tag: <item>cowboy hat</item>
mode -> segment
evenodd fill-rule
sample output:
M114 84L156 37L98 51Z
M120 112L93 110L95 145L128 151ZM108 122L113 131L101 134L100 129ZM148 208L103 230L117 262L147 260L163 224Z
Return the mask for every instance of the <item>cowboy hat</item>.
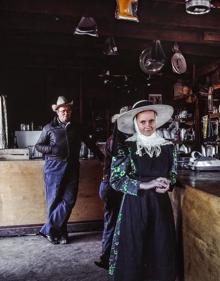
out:
M146 100L142 100L137 102L132 106L132 109L120 115L117 120L118 128L121 132L128 134L133 134L135 133L134 122L134 117L139 113L145 111L152 111L156 112L157 117L156 120L156 128L160 127L168 121L169 121L172 115L174 110L172 106L159 104L154 104L150 101Z
M128 111L128 106L125 106L121 108L119 112L119 114L114 114L111 119L112 124L113 123L117 122L116 121L122 113L124 113Z
M54 104L51 106L53 111L57 111L57 110L59 107L67 105L72 106L73 104L73 100L70 102L68 102L66 98L63 96L59 96L57 99L57 100L56 104Z

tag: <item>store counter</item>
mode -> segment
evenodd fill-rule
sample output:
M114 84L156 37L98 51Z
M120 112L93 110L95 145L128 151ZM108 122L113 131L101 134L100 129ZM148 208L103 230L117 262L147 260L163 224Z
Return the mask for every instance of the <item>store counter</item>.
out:
M43 170L44 160L13 160L11 161L0 161L0 227L41 224L45 223L46 214L43 175ZM103 219L103 205L98 195L99 184L102 176L102 168L101 163L97 160L80 160L80 177L78 199L70 217L69 222L77 222L101 220Z
M215 281L220 280L220 206L220 172L196 172L183 170L178 172L178 186L170 195L174 210L175 220L177 228L177 234L179 247L183 246L184 268L184 281Z

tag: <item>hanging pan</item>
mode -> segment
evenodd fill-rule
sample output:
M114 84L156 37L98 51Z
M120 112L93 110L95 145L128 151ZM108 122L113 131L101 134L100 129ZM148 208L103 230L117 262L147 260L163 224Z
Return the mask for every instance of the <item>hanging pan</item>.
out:
M174 54L171 59L171 63L173 72L178 74L182 74L186 72L187 68L187 66L186 61L184 57L179 49L179 47L177 43L174 43L174 47L173 48Z

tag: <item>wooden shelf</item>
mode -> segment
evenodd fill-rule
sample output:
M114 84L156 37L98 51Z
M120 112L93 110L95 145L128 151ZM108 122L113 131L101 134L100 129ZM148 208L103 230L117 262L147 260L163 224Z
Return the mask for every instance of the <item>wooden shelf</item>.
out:
M185 145L190 144L194 144L195 142L195 140L190 140L178 141L171 139L165 139L171 141L175 144L187 144Z
M191 141L190 140L182 141L177 141L173 140L171 141L175 144L179 144L179 145L183 144L187 145L191 144L189 145L195 144L195 140Z
M194 120L189 119L183 120L185 121L181 120L180 123L181 125L194 126L195 125L194 122L195 124Z
M219 119L220 118L220 114L218 113L212 113L214 114L210 114L210 118L213 119Z
M220 146L220 141L208 141L202 140L202 144L207 145L216 145Z

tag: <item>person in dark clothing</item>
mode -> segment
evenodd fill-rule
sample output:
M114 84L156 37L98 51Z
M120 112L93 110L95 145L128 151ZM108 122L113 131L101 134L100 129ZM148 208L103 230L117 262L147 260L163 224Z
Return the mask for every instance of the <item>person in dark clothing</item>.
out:
M68 220L77 198L79 178L79 154L82 140L97 156L100 160L104 160L104 156L82 127L79 124L72 122L71 118L72 112L72 106L73 102L68 102L66 98L62 96L59 96L56 104L52 105L53 110L57 116L48 124L43 129L41 135L35 146L37 150L43 154L45 159L44 172L45 192L48 217L47 216L47 221L42 227L39 234L44 237L53 244L68 244L67 225Z
M171 106L158 104L154 105L150 102L145 100L134 104L131 110L120 116L117 121L119 130L125 133L134 134L126 140L124 146L119 148L116 155L112 157L111 175L110 184L115 190L120 191L124 194L122 200L113 238L109 267L109 273L112 277L114 281L175 281L176 277L176 245L175 228L171 203L167 192L172 189L176 181L176 171L177 167L176 154L176 149L172 142L168 141L161 137L156 133L156 129L166 123L171 117L173 113L173 109Z
M112 157L117 150L123 143L127 136L124 134L118 131L117 126L117 119L120 115L116 113L112 118L112 123L114 123L114 127L113 132L106 142L105 149L105 156L103 172L103 178L100 184L99 191L99 195L101 199L104 203L104 225L102 237L102 253L99 260L94 262L98 266L105 269L108 269L110 253L115 226L120 206L122 195L120 192L118 192L111 188L109 180L110 180L111 164ZM120 114L124 113L128 110L127 106L120 109Z

